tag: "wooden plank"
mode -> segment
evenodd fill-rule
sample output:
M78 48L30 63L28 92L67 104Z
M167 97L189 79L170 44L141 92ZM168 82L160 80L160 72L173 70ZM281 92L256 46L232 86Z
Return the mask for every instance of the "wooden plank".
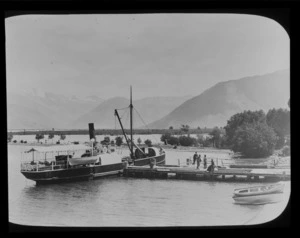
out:
M213 176L214 177L223 178L221 179L226 180L225 176L232 176L236 179L236 176L242 176L247 178L245 179L251 180L251 178L257 178L262 177L267 178L286 179L290 179L290 174L284 173L276 173L272 172L272 169L267 170L265 169L259 174L257 169L253 173L251 169L227 169L217 170L212 173L208 172L204 170L199 170L192 167L166 167L160 166L152 169L148 167L129 166L125 171L125 176L128 174L133 176L156 177L165 177L167 178L169 174L176 174L176 178L197 178L202 177L200 178L206 177L208 178ZM285 172L287 171L282 171Z

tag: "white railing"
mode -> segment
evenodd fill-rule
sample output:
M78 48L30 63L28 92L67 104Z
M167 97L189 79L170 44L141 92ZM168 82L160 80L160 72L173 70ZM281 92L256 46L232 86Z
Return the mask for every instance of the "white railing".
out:
M51 163L46 165L40 162L36 161L37 162L22 162L21 165L21 171L51 171L61 169L65 167L63 163L56 163L56 161L52 161Z

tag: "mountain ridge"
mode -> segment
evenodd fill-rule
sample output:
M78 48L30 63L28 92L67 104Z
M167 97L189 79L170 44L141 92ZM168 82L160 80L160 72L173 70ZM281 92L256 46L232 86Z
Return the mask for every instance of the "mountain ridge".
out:
M134 100L133 99L134 111L133 123L135 128L142 128L148 124L145 123L156 120L164 116L169 112L173 110L176 106L190 97L192 96L188 96L179 97L173 96L169 97L168 96L164 96L160 97L150 97ZM108 129L120 128L119 123L116 124L114 116L114 109L123 109L128 108L130 103L129 99L122 97L113 97L103 102L99 105L87 113L83 115L76 120L72 123L73 128L84 128L88 122L94 121L95 127L99 128ZM129 128L129 111L125 112L119 112L120 116L124 116L122 123L125 128ZM140 117L142 117L142 119L136 117Z
M165 129L171 126L177 128L186 123L192 127L204 127L225 126L227 121L234 114L246 110L259 110L261 109L265 111L272 108L287 107L287 103L289 98L289 70L280 70L269 74L246 77L240 79L230 80L224 82L220 82L205 91L199 95L192 98L181 104L166 116L148 125L149 128L156 129Z

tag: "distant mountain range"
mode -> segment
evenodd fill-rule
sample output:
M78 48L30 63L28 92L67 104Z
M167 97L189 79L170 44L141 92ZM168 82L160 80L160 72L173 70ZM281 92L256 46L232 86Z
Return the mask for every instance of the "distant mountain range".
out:
M90 122L94 123L96 129L109 129L120 128L119 122L115 121L114 113L114 109L121 108L125 108L129 106L129 100L125 98L117 97L105 100L96 96L90 96L82 98L75 96L67 97L63 95L38 91L34 89L32 91L19 93L11 92L7 92L7 125L8 129L49 129L53 128L60 129L87 129ZM193 96L184 96L182 97L156 97L140 99L133 102L135 107L133 123L135 128L144 128L147 123L157 120L166 115L183 102ZM122 121L125 128L129 128L129 110L120 112L120 116L126 113ZM142 119L138 118L140 115Z
M34 90L30 92L15 93L17 92L7 92L7 129L35 129L70 128L70 122L87 112L103 101L104 100L96 96L81 98L75 96L69 97L62 95L47 92L43 93L38 93Z
M94 122L96 128L100 129L104 128L109 129L120 128L119 122L116 119L114 115L114 109L127 108L127 110L120 110L119 114L122 118L122 123L125 129L130 127L129 112L128 106L130 105L129 99L120 97L115 97L105 101L84 115L78 118L72 125L73 128L86 128L89 122ZM146 128L147 124L163 117L166 115L179 105L187 100L193 96L184 96L182 97L151 97L138 100L133 100L133 104L135 109L133 112L133 124L134 128Z
M225 126L230 117L236 113L246 110L262 110L266 111L272 108L288 108L288 101L290 97L290 79L289 70L281 70L270 74L247 77L240 79L221 82L210 88L199 95L192 98L181 104L166 116L148 125L148 127L157 129L168 128L172 126L179 129L182 124L195 128L199 126L204 127Z
M145 128L162 129L171 127L178 128L183 124L195 128L199 126L204 127L225 126L228 120L233 114L247 110L262 110L266 111L272 108L288 108L288 101L290 97L290 79L289 70L282 70L270 74L247 77L241 79L228 81L219 83L195 97L190 96L178 97L152 97L133 101L134 110L133 124L134 128ZM110 99L104 100L96 96L82 97L75 96L69 97L62 95L47 92L43 93L33 91L31 92L17 93L7 92L7 123L8 129L49 129L53 128L62 129L87 129L90 122L95 123L95 129L109 129L120 128L119 122L115 120L114 113L114 109L129 107L129 99L120 97L114 97ZM129 128L129 110L120 110L119 113L125 128Z

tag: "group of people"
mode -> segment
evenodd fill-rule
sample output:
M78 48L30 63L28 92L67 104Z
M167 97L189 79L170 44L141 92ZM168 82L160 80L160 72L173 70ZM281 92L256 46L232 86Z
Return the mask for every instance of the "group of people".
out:
M211 161L211 165L207 168L207 159L205 154L203 160L204 169L206 169L206 167L209 172L210 172L214 170L214 165L215 167L213 159ZM197 163L197 169L199 169L200 165L201 161L202 162L201 158L201 154L198 155L196 151L193 157L193 165L194 165L196 161Z

